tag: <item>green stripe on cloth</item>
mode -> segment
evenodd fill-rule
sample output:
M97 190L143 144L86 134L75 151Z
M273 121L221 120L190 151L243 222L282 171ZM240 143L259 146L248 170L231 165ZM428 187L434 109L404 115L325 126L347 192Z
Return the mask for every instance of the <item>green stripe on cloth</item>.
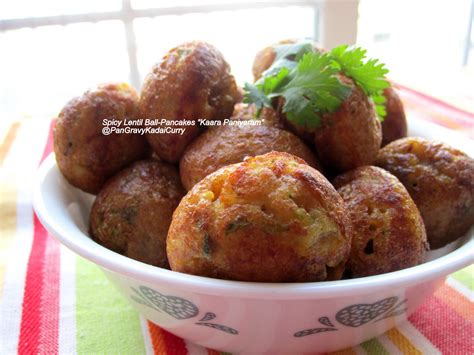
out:
M454 278L465 286L472 291L474 290L474 264L471 265L463 269L458 271L451 275Z
M145 354L146 353L138 314L110 282L96 265L78 256L76 274L76 301L77 353L82 354L88 354L92 352L111 353Z
M360 344L361 347L370 355L390 355L389 353L383 346L376 338L374 338Z

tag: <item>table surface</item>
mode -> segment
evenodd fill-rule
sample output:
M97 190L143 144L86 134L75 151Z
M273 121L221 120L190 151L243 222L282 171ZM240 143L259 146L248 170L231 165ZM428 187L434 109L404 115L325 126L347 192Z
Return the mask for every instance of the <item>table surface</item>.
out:
M215 351L202 348L178 338L142 318L115 289L95 265L77 256L50 237L34 214L32 207L32 184L38 164L51 150L50 119L26 119L21 121L15 121L0 133L0 354L27 353L68 354L72 353L183 354L219 354ZM430 354L443 353L474 354L474 310L472 299L474 265L450 275L445 284L402 324L380 336L365 342L356 347L337 352L341 354L367 353L372 354ZM460 132L474 139L474 115L450 104L405 87L399 87L399 92L409 117L427 120Z

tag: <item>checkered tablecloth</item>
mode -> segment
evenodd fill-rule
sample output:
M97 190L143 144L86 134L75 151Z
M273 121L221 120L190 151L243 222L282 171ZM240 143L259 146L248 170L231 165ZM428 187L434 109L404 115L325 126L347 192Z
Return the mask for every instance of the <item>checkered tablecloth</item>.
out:
M40 162L51 150L51 121L46 119L24 119L8 125L0 131L0 341L0 354L20 353L25 354L117 353L124 354L219 354L215 351L205 349L178 338L141 317L114 288L95 265L77 256L50 237L34 214L32 207L32 188L36 170ZM474 265L449 276L445 284L402 324L380 336L365 342L356 347L337 352L341 354L367 353L372 354L434 354L438 353L455 354L474 354L474 310L472 299ZM434 122L474 138L474 115L410 89L401 87L400 92L409 116Z

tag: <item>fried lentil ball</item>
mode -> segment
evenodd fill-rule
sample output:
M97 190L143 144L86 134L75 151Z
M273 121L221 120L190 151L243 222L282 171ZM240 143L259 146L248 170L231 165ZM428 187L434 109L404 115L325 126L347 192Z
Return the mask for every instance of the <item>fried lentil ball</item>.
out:
M124 83L110 83L101 85L96 89L87 91L81 96L73 99L67 103L60 113L54 131L54 150L58 167L69 183L87 192L96 194L108 178L132 162L141 158L147 154L147 143L143 136L132 134L114 134L106 135L102 133L104 119L113 119L122 123L127 119L136 119L138 96L133 88Z
M390 87L384 90L384 95L387 100L385 104L386 108L386 115L382 123L382 146L384 146L391 142L396 140L407 136L407 123L404 110L403 104L394 88Z
M271 152L266 154L246 159L244 162L224 167L208 176L194 186L183 199L174 213L167 239L167 254L172 270L191 274L233 280L271 282L293 282L316 281L337 278L349 254L351 229L343 201L329 182L316 170L307 165L303 160L286 153Z
M401 181L411 195L422 215L431 249L437 249L455 240L467 232L474 222L474 160L462 152L442 143L414 137L409 137L394 141L382 149L377 160L377 165L389 171Z
M311 146L314 146L323 165L333 170L341 172L360 166L372 164L376 158L381 145L382 137L382 129L373 105L365 93L349 78L340 73L339 77L342 82L352 88L352 92L337 111L323 116L322 124L319 128L300 126L289 121L283 111L285 100L279 97L275 104L277 113L280 118L280 124L298 136ZM270 67L276 58L275 46L296 43L294 39L281 41L258 52L254 60L253 71L255 80L259 79L264 71ZM313 48L320 53L325 51L314 43Z
M246 120L259 119L262 121L262 125L270 126L274 126L280 128L284 128L280 121L280 117L274 109L266 107L263 107L258 118L256 116L257 112L256 108L254 104L249 104L237 103L234 107L233 113L231 117L232 120Z
M166 253L166 238L173 212L178 205L185 192L181 184L176 167L168 164L148 159L146 160L138 161L111 178L97 196L92 207L90 218L90 231L93 239L103 246L121 254L142 262L160 267L169 268Z
M154 66L151 73L147 75L142 88L139 105L141 117L145 119L191 120L195 122L199 119L225 119L231 116L235 102L239 99L239 93L233 76L231 75L229 66L219 51L209 44L202 42L189 42L176 47L169 51L162 60ZM179 125L165 125L161 127L186 128L184 134L176 133L157 134L151 133L147 135L147 139L154 150L163 160L173 163L178 162L188 143L198 135L201 130L197 122L195 126Z
M341 81L345 84L350 86L352 90L351 94L342 103L338 110L333 113L323 115L321 122L321 126L315 130L314 141L315 147L322 164L338 171L346 171L360 166L372 164L377 157L381 145L382 137L381 124L377 117L374 107L372 103L361 89L350 79L344 76L340 76Z
M394 176L381 168L370 166L363 166L350 171L335 178L334 184L345 203L352 223L353 233L350 256L346 268L353 277L360 277L381 274L414 266L423 262L428 248L426 233L422 218L415 204L405 188Z
M235 126L225 125L212 128L203 133L190 144L180 160L180 173L183 184L188 190L206 176L224 166L243 161L245 157L263 154L272 151L287 152L304 160L313 167L321 171L321 166L312 152L299 138L291 133L275 127L263 125L259 126Z

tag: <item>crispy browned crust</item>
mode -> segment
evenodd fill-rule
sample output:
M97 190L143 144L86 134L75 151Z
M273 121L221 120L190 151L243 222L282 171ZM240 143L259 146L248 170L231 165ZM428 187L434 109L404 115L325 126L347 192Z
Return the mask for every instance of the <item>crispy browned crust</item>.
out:
M381 274L414 266L424 261L428 244L424 225L418 209L403 185L394 176L382 169L371 166L363 166L339 176L334 180L334 184L344 201L352 223L353 233L351 252L346 268L353 277L360 277Z
M404 110L403 104L400 99L397 93L393 87L390 87L384 90L384 95L386 99L386 110L387 114L382 123L382 146L384 146L391 142L396 140L407 136L407 123Z
M268 46L258 52L255 57L252 67L252 72L254 77L254 81L257 81L262 76L263 72L269 68L275 60L276 54L274 50L273 51L273 46ZM292 42L288 42L282 41L281 44L288 43L294 43Z
M102 133L103 119L113 119L120 120L137 118L137 106L138 98L134 89L123 83L112 83L99 86L97 89L88 91L81 96L75 98L68 102L59 115L54 132L54 149L58 166L65 178L73 185L89 193L97 193L108 178L132 162L146 156L147 144L145 138L139 135L125 134L112 134L107 136Z
M420 138L408 137L393 142L381 149L377 165L387 170L396 176L405 186L421 212L426 228L429 242L432 249L439 248L465 234L474 222L474 160L463 153L445 144Z
M180 161L180 174L184 186L188 190L206 176L224 166L240 162L246 157L260 155L272 151L287 152L302 159L311 166L321 171L321 167L313 153L300 139L291 133L275 127L263 125L259 126L230 126L226 125L209 129L193 141L188 147Z
M372 164L376 158L381 144L382 136L381 125L378 119L373 105L368 98L360 88L354 84L352 80L340 75L340 79L347 85L351 86L352 91L348 98L343 101L339 109L334 113L323 115L321 126L316 129L314 139L315 146L319 157L323 165L339 171L346 171L360 166Z
M149 159L137 162L122 171L109 180L97 196L92 207L90 219L90 230L92 238L107 248L136 260L160 267L169 268L166 253L166 237L173 213L185 192L181 184L177 170L175 166Z
M284 127L281 122L280 117L276 111L273 108L263 107L258 118L256 116L257 112L255 105L251 104L238 103L234 106L234 110L231 119L238 120L244 120L259 119L262 121L262 125L278 127L283 129Z
M256 109L254 104L236 103L234 107L233 112L231 116L232 119L241 120L245 120L254 119L256 116Z
M203 42L190 42L181 45L169 51L162 60L153 67L152 72L147 75L142 88L139 106L141 118L160 119L184 119L196 121L200 119L225 119L231 116L235 102L239 99L239 95L234 78L230 73L230 68L220 52L212 46ZM196 126L180 126L174 125L175 129L181 127L186 128L185 134L148 134L147 139L156 153L166 161L173 163L177 163L188 143L199 134L200 128Z
M167 239L167 253L172 270L197 275L234 280L272 282L296 282L326 280L328 267L337 268L344 264L349 254L351 230L342 199L328 181L316 170L305 164L303 160L286 153L273 152L244 160L244 162L224 167L209 175L193 187L183 199L174 213Z

